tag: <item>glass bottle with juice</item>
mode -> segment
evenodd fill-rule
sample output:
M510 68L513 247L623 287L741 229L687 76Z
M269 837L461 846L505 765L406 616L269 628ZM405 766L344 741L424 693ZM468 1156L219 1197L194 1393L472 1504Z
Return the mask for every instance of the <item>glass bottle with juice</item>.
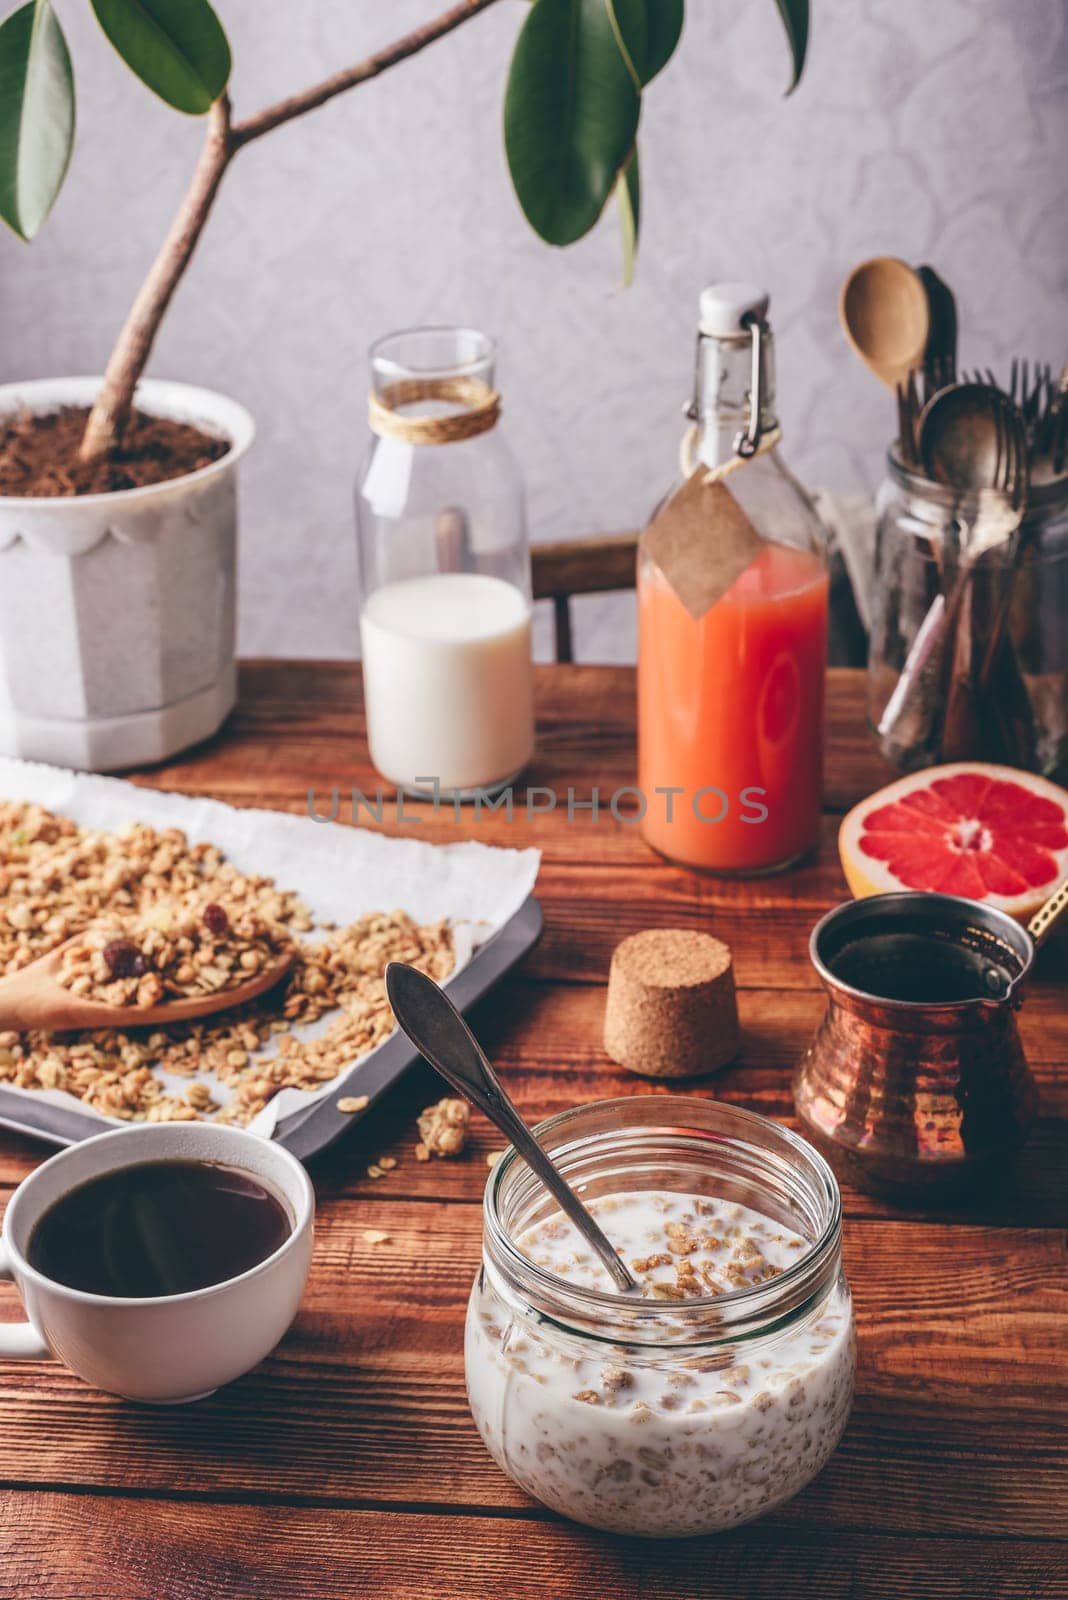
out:
M820 827L828 600L828 581L822 529L812 504L778 458L771 333L766 320L768 296L745 284L722 284L703 292L697 355L693 471L727 468L720 479L756 533L748 563L704 612L696 616L643 544L638 569L639 654L638 673L639 786L646 802L641 831L649 844L672 860L718 873L744 875L775 871L797 861L817 843ZM718 511L724 500L713 496L689 561L718 561L728 530Z

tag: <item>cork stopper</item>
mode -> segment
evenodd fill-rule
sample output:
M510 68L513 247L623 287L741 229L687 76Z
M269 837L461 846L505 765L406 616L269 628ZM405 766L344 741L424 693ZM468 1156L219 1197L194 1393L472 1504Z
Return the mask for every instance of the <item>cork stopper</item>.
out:
M611 963L606 1006L604 1040L606 1052L621 1065L639 1074L657 1077L683 1077L712 1072L730 1061L739 1048L738 1021L731 952L725 943L697 930L649 929L626 938L615 949Z

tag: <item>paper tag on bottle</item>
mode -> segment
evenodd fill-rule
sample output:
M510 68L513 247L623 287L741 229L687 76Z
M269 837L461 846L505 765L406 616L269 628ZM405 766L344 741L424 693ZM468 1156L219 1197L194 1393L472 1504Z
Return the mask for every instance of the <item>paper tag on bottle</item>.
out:
M708 481L705 467L699 466L661 509L642 534L642 549L652 558L687 611L697 621L710 609L753 562L765 542L724 482Z

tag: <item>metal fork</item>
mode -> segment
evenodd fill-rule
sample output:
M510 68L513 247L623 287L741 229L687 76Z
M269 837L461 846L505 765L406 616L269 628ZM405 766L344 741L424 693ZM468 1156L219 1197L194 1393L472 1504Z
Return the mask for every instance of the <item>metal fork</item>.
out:
M988 392L995 437L994 466L988 490L980 493L978 509L957 554L956 568L946 595L943 625L945 671L941 747L942 760L962 759L983 741L979 692L990 678L1008 617L1013 578L1021 551L1020 530L1028 488L1028 453L1026 431L1019 407L994 383ZM973 609L978 598L976 576L981 561L988 572L988 560L1004 565L1006 577L989 633L979 642ZM954 563L946 561L943 575L949 577Z
M897 685L882 714L877 731L886 749L901 743L906 729L908 740L915 742L915 722L941 713L945 760L967 751L975 741L974 698L975 667L972 610L975 571L980 559L1017 536L1027 491L1028 471L1027 440L1020 411L1000 388L984 386L994 430L993 466L989 482L979 493L975 515L962 523L956 509L946 524L937 557L943 589L932 602L914 638ZM903 435L907 432L910 404L907 391L902 387L898 396ZM933 694L926 709L922 702L923 686L934 678L942 683L941 691Z
M1015 526L1003 542L1012 544L1007 556L1004 591L993 620L978 677L980 688L988 682L1008 618L1014 583L1026 543L1023 520L1029 488L1029 460L1025 422L1018 407L1010 401L998 408L997 424L998 440L998 467L994 487L1004 495L1015 520Z
M1000 398L994 407L997 438L997 459L993 487L1004 494L1014 510L1021 509L1026 499L1028 484L1028 444L1026 423L1020 407L1000 390Z
M1013 357L1007 387L1000 386L991 368L978 369L964 375L965 380L1001 390L1017 407L1024 423L1026 443L1032 462L1048 456L1055 477L1063 471L1068 450L1068 368L1059 383L1054 382L1051 364Z
M998 414L999 469L995 486L1004 494L1014 526L1004 541L1004 552L990 545L997 563L988 577L1001 589L982 645L982 652L974 680L974 698L981 720L993 730L1000 747L999 759L1026 766L1033 752L1034 732L1028 697L1023 687L1012 639L1007 636L1015 584L1030 537L1025 518L1030 482L1030 460L1027 421L1019 406L1007 397Z
M1035 424L1035 436L1034 455L1038 458L1048 458L1055 478L1063 472L1068 451L1068 367L1066 367L1058 383L1053 383L1052 374L1048 373L1045 391L1046 397Z

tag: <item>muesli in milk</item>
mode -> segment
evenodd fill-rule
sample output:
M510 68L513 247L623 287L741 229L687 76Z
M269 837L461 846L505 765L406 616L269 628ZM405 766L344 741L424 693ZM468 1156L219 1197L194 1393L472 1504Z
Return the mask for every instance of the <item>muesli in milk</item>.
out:
M818 1306L775 1335L695 1350L680 1346L679 1311L694 1298L731 1293L773 1280L808 1251L807 1241L754 1210L726 1200L664 1191L635 1191L590 1201L590 1208L640 1282L643 1298L664 1302L664 1345L645 1350L565 1337L511 1313L484 1278L472 1294L467 1328L469 1397L477 1425L493 1457L523 1488L566 1516L612 1531L669 1537L729 1528L792 1496L819 1471L841 1437L851 1404L854 1357L852 1320L847 1292L835 1285ZM531 1261L572 1284L610 1290L608 1275L571 1224L559 1214L535 1225L516 1240Z

